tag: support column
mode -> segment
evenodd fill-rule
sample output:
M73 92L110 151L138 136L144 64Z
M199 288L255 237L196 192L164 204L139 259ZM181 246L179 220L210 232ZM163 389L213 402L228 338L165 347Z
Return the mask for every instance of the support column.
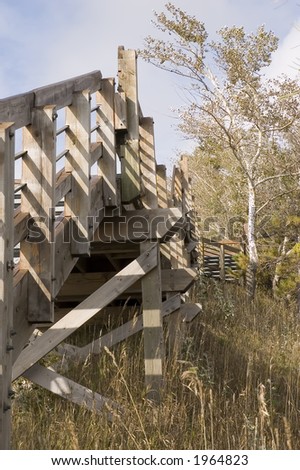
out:
M141 191L141 183L139 151L139 108L137 86L137 58L135 50L126 50L122 47L119 47L118 54L118 88L119 92L124 92L126 97L127 125L127 132L125 136L124 154L121 159L121 181L122 203L130 203L140 197Z
M116 172L115 127L115 84L113 78L102 79L102 85L101 90L96 93L96 101L99 106L96 117L96 121L100 126L98 133L103 146L103 154L98 163L99 172L103 179L103 198L105 207L115 207L117 204L117 193Z
M65 167L66 171L72 173L72 191L65 196L65 216L70 216L72 219L72 230L71 251L73 256L86 255L90 255L89 230L90 192L90 152L91 130L91 113L90 94L88 90L80 92L73 93L72 105L66 109L66 125L69 126L66 133L66 147L69 151L66 159L66 163Z
M9 449L10 445L11 427L11 397L12 355L13 313L13 217L14 194L13 190L14 186L14 131L12 123L1 123L0 126L0 450Z
M160 255L159 244L156 245L157 266L142 279L143 316L144 340L145 376L145 381L147 389L147 396L157 404L160 402L163 383L163 369L164 349L163 326L161 308L162 301L161 282ZM141 244L141 252L145 254L153 244L150 242L145 242Z
M55 200L55 183L56 131L55 106L47 106L43 108L36 108L32 110L32 123L23 130L23 147L28 153L23 157L22 170L22 183L26 183L21 196L21 211L30 213L32 220L29 236L20 243L20 268L28 270L30 275L28 282L28 322L52 322L54 318L53 287L54 265L54 222Z

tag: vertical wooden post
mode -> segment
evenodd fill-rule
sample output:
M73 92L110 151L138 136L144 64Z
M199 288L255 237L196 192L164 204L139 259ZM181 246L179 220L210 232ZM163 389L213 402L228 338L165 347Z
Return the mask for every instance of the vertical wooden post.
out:
M148 391L147 396L156 403L160 402L163 380L163 359L164 355L163 338L163 326L161 308L162 299L161 284L160 253L158 244L156 245L157 257L157 267L151 271L142 278L143 315L144 341L145 373L145 382ZM141 244L141 253L148 251L152 245L151 242L145 242Z
M10 445L11 425L11 412L10 412L12 364L12 340L11 340L13 324L13 231L14 185L14 131L12 123L1 123L0 126L0 450L9 449Z
M115 83L113 78L102 79L102 87L96 94L96 103L100 106L96 116L96 123L100 125L98 134L103 146L103 151L102 158L99 159L99 172L103 179L103 191L104 207L115 207L117 203L116 164L115 135Z
M220 243L219 246L219 263L220 279L223 283L225 280L225 247L223 243Z
M54 318L53 287L54 259L54 226L55 194L55 175L56 139L55 106L47 106L43 108L36 108L32 110L32 123L23 130L23 146L28 154L23 158L22 169L22 183L26 184L21 196L21 211L30 213L33 219L33 223L29 237L20 243L20 269L28 269L30 275L28 282L28 322L52 322Z
M140 164L139 155L139 108L137 86L137 59L135 50L126 50L122 47L119 47L118 54L118 88L121 93L125 91L126 99L127 121L127 132L125 139L124 154L121 160L121 176L122 202L129 203L133 201L139 197L141 192Z
M157 188L158 202L158 206L161 208L167 208L169 207L168 202L167 179L166 170L166 166L164 165L157 165L156 169L157 175Z
M88 90L81 92L77 92L73 94L73 100L71 106L67 107L66 112L66 123L69 127L66 133L66 147L69 151L66 159L65 170L72 173L72 191L65 196L65 215L72 217L72 230L71 251L74 256L90 254L89 231L89 222L88 218L90 207L90 163L91 119L91 113L90 94Z
M189 179L188 161L188 157L184 155L181 158L180 162L181 176L182 198L182 209L185 216L191 209L191 197Z
M143 195L142 199L144 207L150 209L158 208L158 200L156 176L156 162L155 157L154 134L153 119L149 117L145 118L142 118L140 124L140 148L141 170L141 178L143 189Z
M148 393L148 398L152 400L157 404L160 400L161 390L163 379L163 358L164 354L163 341L163 324L161 308L162 301L161 280L160 251L158 242L156 248L157 266L142 279L143 315L144 341L145 373L145 380ZM142 177L143 186L144 191L143 202L146 208L150 209L154 209L158 207L158 201L156 185L156 167L154 145L154 137L153 122L152 118L142 118L140 128L140 150ZM141 244L141 253L149 250L152 246L152 242L148 241Z
M158 208L169 208L168 199L167 180L166 167L165 165L156 165L156 180L158 203ZM162 269L171 269L171 259L170 246L169 242L160 244L160 249L162 257L161 260L161 265Z

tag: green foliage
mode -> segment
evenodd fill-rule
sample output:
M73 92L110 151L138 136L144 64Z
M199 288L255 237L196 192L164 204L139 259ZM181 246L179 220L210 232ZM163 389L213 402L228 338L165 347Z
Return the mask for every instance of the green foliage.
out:
M278 48L278 38L271 32L267 32L262 25L257 29L256 33L246 34L244 28L235 26L231 27L225 27L218 32L222 40L221 42L212 42L212 48L216 55L218 64L226 71L229 82L236 86L239 82L242 84L251 81L255 83L258 79L263 67L270 65L271 61L271 54Z

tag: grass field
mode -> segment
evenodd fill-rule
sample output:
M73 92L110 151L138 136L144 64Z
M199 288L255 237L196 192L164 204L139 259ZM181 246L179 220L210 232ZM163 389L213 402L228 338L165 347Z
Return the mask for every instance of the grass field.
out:
M226 285L224 292L220 285L207 282L195 288L192 294L195 300L203 302L203 311L183 332L184 338L177 351L167 352L165 368L165 382L162 404L158 407L147 401L143 384L143 350L142 335L138 334L111 351L106 351L99 357L90 357L83 363L73 363L65 375L116 401L122 408L122 412L113 411L113 420L71 404L22 379L15 384L16 394L13 411L13 448L18 449L300 449L299 357L300 349L299 337L300 328L294 314L294 308L274 301L264 294L259 292L255 304L249 307L243 291L237 286ZM72 339L79 342L97 332L86 327Z

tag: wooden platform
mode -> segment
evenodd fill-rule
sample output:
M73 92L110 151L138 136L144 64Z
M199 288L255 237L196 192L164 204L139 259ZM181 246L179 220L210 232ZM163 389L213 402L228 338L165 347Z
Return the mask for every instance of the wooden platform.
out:
M136 52L120 47L118 55L118 84L111 78L103 78L99 70L0 101L0 377L0 449L9 449L11 420L11 382L22 375L64 398L90 407L93 401L99 412L106 402L117 407L110 400L38 364L39 360L55 348L72 358L75 352L67 343L69 335L88 322L97 321L107 309L124 318L121 326L109 331L94 344L92 352L99 353L103 345L110 347L143 330L145 363L145 382L150 400L159 403L164 371L163 320L166 316L171 329L173 312L182 321L190 321L202 309L197 305L183 304L181 294L187 291L197 277L197 239L193 217L193 204L186 158L174 170L171 190L167 189L166 167L157 164L155 158L153 118L143 116L138 98L136 62ZM131 317L126 307L130 302L141 310L136 320ZM82 358L91 352L91 344L75 351ZM38 326L42 332L34 342L29 339Z

